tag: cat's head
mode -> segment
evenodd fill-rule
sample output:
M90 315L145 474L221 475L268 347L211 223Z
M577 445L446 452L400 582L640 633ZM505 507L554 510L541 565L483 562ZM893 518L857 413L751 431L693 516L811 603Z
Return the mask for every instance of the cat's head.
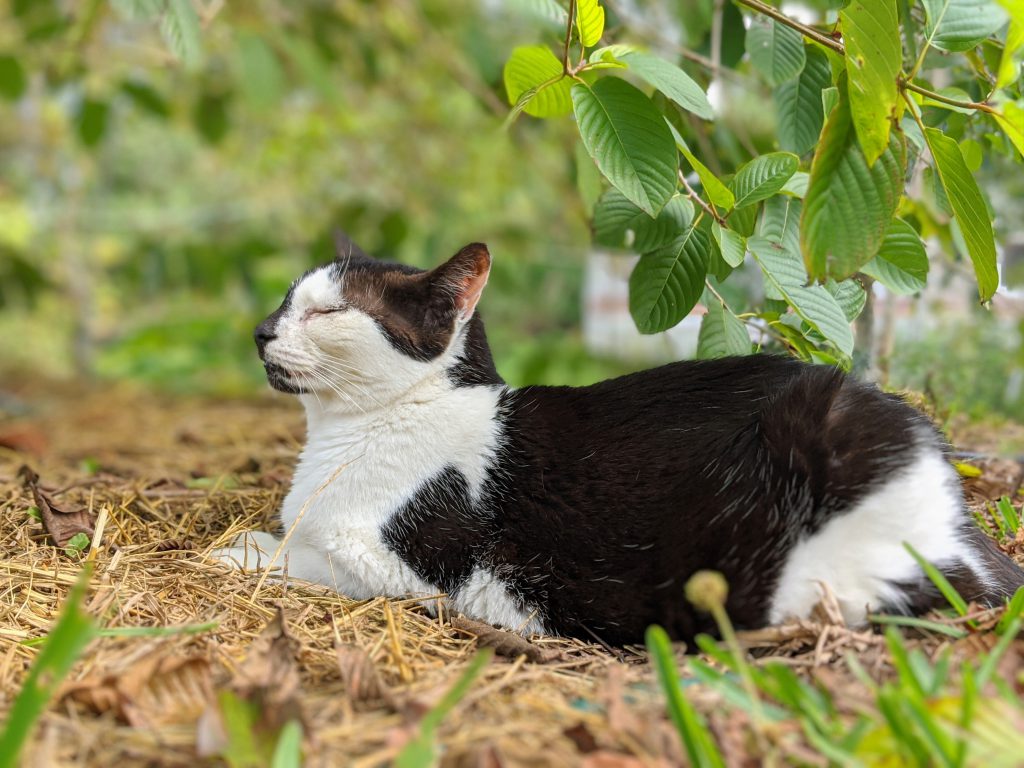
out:
M293 283L281 306L255 329L255 340L271 386L284 392L309 395L310 401L342 410L365 411L389 405L422 382L444 376L451 385L500 382L493 365L476 308L490 271L490 256L485 244L469 244L445 263L429 271L372 259L345 239L334 262L309 271Z

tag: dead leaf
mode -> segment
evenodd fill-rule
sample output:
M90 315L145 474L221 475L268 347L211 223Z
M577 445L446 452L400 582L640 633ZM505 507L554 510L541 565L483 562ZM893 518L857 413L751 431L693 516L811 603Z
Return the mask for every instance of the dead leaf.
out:
M449 620L452 627L475 636L480 646L492 648L499 655L511 658L516 658L521 655L525 655L528 660L535 663L548 663L561 657L558 655L549 653L534 645L518 634L492 626L488 624L459 616L454 616Z
M48 445L48 440L45 433L40 429L31 425L11 426L0 433L0 447L24 453L30 453L36 456L41 456L46 452Z
M563 730L563 734L573 742L578 752L585 754L597 751L599 748L596 739L587 726L581 721L574 725Z
M349 644L339 644L335 648L340 676L346 687L349 698L356 703L383 701L394 708L394 701L390 691L381 679L376 667L369 655L363 648Z
M195 721L213 698L209 662L203 657L176 657L164 655L167 650L161 646L126 669L87 678L69 685L61 692L61 699L73 700L83 704L98 714L112 712L122 721L134 727L143 727Z
M302 693L297 665L298 643L287 631L283 609L278 605L276 614L253 642L246 657L228 688L237 698L254 704L258 715L253 731L262 734L277 734L290 720L298 720L305 734L309 732L301 704ZM197 750L202 757L219 756L229 743L218 704L211 702L199 720L197 728Z
M40 487L38 475L25 464L19 470L19 475L23 478L26 488L32 493L35 504L39 510L44 525L57 547L64 548L77 533L83 533L91 539L94 532L94 516L82 507L65 509L57 506L50 495Z
M648 764L636 757L606 750L602 750L588 754L584 757L580 764L581 768L648 768Z
M963 485L965 492L972 501L983 505L985 501L994 501L1004 496L1014 497L1024 483L1024 463L1010 459L996 458L985 458L978 460L972 460L970 463L982 471L978 477L963 478Z

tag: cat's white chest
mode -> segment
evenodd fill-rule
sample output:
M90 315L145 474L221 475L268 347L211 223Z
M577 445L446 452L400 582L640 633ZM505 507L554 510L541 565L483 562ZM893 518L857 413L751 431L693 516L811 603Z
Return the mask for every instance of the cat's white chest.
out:
M423 393L423 398L380 415L334 417L311 409L308 440L297 467L293 484L280 512L285 532L292 531L289 543L289 571L298 577L326 584L357 600L380 595L430 595L439 593L438 586L424 581L385 543L384 529L420 490L448 468L455 468L465 477L472 496L479 493L499 441L495 419L499 390L474 387L430 399L433 393Z

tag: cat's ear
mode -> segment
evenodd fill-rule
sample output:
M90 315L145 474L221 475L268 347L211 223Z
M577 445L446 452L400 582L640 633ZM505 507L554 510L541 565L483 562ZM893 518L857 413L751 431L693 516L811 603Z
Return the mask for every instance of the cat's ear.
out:
M466 321L472 314L481 296L488 279L492 259L485 244L473 243L464 247L448 261L430 272L430 282L433 287L453 301L460 320Z
M341 262L349 262L353 260L373 260L373 258L361 249L351 238L345 231L339 228L335 228L333 232L333 236L335 252L335 260Z

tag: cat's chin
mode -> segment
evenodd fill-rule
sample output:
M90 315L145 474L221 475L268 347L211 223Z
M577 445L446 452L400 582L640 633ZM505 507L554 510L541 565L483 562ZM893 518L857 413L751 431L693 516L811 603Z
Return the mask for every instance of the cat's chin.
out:
M273 389L289 394L303 394L305 390L291 379L285 370L281 367L273 363L264 363L265 370L268 382Z

